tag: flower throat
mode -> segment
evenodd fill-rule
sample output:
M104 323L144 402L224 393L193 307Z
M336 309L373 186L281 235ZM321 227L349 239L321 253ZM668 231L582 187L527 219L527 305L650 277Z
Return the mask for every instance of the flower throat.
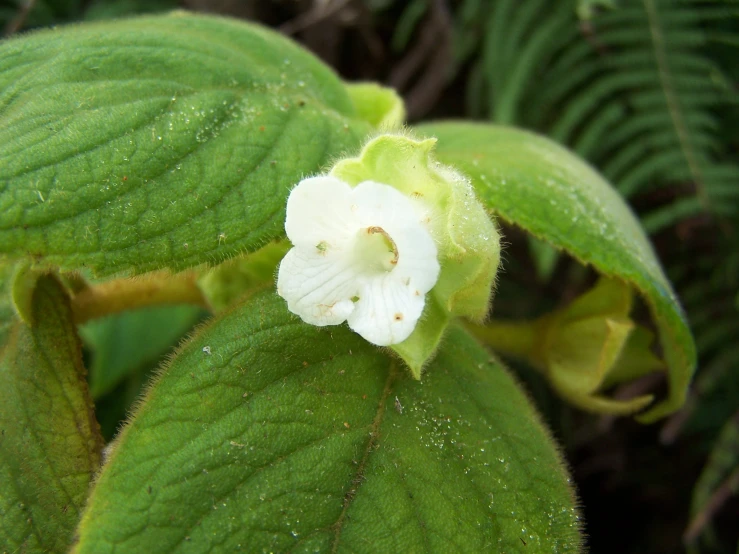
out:
M381 227L376 226L372 226L359 230L357 238L357 252L360 262L365 270L374 274L387 273L393 270L398 263L399 253L396 244L387 232Z

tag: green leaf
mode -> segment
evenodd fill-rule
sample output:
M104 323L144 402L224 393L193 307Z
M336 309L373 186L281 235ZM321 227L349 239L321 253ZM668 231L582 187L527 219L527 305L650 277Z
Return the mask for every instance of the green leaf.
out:
M67 552L85 500L93 473L98 469L102 444L87 388L80 348L66 292L54 276L43 276L38 281L31 300L34 328L16 320L0 357L0 545L12 552Z
M32 264L22 263L17 265L16 269L11 281L10 291L10 295L15 314L25 323L29 325L33 325L33 296L39 276L43 273L33 267Z
M3 348L5 341L15 320L16 312L12 300L12 291L13 279L15 275L15 268L13 264L7 260L0 258L0 351Z
M531 259L536 270L538 279L542 282L546 282L551 279L560 257L558 251L549 244L540 240L532 236L528 236L528 243Z
M635 288L646 300L659 331L659 335L668 369L670 390L667 398L639 416L642 421L651 422L676 410L684 403L688 386L696 365L695 345L679 302L663 272L652 248L634 215L615 190L589 166L571 153L548 139L524 131L490 125L444 122L418 126L418 133L438 137L437 156L441 162L456 166L471 178L480 198L496 215L561 249L605 275L619 278Z
M30 34L0 44L0 252L70 268L88 267L99 275L129 270L140 272L164 267L180 269L205 263L216 263L243 251L252 251L274 237L283 236L284 208L288 190L304 175L315 173L342 152L354 150L372 127L358 116L346 88L333 72L305 50L274 32L233 20L176 13L168 15L80 25Z
M90 366L90 394L96 399L109 392L130 373L156 364L198 320L203 314L203 310L197 306L181 305L151 307L120 313L86 323L80 329L80 335L92 352L92 360Z
M221 551L379 552L521 551L524 541L532 552L577 552L581 541L573 496L559 454L529 403L507 372L463 331L455 325L421 383L414 380L393 359L342 327L328 329L303 324L285 310L283 300L270 293L262 294L225 313L183 347L152 388L116 442L95 487L78 530L79 542L73 552Z

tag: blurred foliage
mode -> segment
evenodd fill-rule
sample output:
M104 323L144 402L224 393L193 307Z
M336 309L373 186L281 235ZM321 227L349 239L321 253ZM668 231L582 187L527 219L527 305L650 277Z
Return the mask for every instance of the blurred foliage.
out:
M410 117L449 116L483 119L526 127L553 137L582 155L608 177L629 200L652 235L656 249L682 299L696 337L701 362L692 393L684 409L659 428L643 428L632 422L584 415L563 404L530 367L514 365L556 435L565 445L582 497L593 552L737 552L739 509L737 498L739 379L739 186L739 103L735 92L739 78L739 3L735 0L493 0L302 0L220 1L170 0L0 0L0 28L5 35L37 27L178 8L197 9L255 18L300 40L348 78L383 81L398 88L407 101ZM571 300L594 283L590 271L514 229L506 229L505 269L496 298L496 314L530 319ZM155 355L98 400L98 413L109 439L155 363ZM616 396L660 392L661 382L647 379L640 390L615 390Z
M166 11L179 8L179 3L175 0L21 0L0 0L0 27L6 35L23 30L39 27L51 26L83 20L108 19L139 14Z
M0 5L0 24L6 35L23 30L36 27L57 25L76 20L80 18L83 8L83 0L53 0L49 1L39 0L1 0Z
M162 358L204 314L201 309L195 306L182 305L149 307L120 313L91 321L79 327L80 335L91 354L91 359L88 367L91 397L95 400L110 392L131 374L156 365Z
M174 0L98 0L88 6L84 13L85 20L99 20L117 18L137 14L148 14L167 11L178 8L178 3Z

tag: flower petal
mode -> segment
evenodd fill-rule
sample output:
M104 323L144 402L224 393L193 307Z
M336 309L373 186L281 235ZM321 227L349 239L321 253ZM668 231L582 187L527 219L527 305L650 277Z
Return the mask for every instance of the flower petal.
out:
M424 228L414 226L405 228L398 232L388 231L396 243L399 255L397 265L393 272L398 279L412 287L415 292L424 295L436 284L440 271L440 265L437 259L437 248L432 238Z
M321 253L313 249L293 248L284 257L279 267L277 283L277 293L288 302L288 309L300 317L307 323L319 326L342 324L355 308L352 298L359 294L360 282L356 266L351 264L349 259L339 253Z
M413 221L421 221L426 211L423 205L389 185L372 181L362 181L352 191L352 201L358 207L357 216L363 226L371 225L382 226L395 224L395 226L407 224Z
M290 311L300 316L305 322L321 326L341 323L346 320L352 329L374 344L384 346L402 342L412 333L423 311L425 295L436 283L440 271L436 245L429 231L428 210L424 205L387 185L366 180L354 188L333 177L316 177L302 181L293 191L288 201L286 228L288 236L295 246L283 259L278 274L278 293L287 300ZM398 255L386 271L377 272L377 267L372 258L376 253L366 240L369 227L378 227L393 243Z
M415 201L391 186L371 181L366 181L359 184L353 191L352 199L358 208L357 215L362 226L372 225L382 227L394 241L398 250L398 264L392 272L422 294L426 293L435 285L441 269L437 259L438 250L425 222L428 217L428 211L421 202Z
M354 311L350 313L347 319L349 327L371 343L381 346L386 346L402 342L412 333L423 311L425 300L424 295L417 295L413 289L394 276L394 272L385 275L367 279L359 293L359 299L356 303Z
M351 239L358 228L356 218L352 212L352 190L350 186L337 178L326 176L319 176L302 180L290 193L287 204L285 228L287 236L296 247L317 248L320 243L329 248L342 246Z

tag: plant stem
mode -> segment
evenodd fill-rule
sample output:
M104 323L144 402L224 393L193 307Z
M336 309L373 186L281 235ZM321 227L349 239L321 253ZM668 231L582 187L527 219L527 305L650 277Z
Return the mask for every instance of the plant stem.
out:
M167 272L156 272L142 277L116 279L86 288L72 298L72 306L75 322L80 324L93 319L133 309L150 306L184 304L193 304L209 309L208 303L197 284L197 274L189 272L172 275Z
M535 351L541 330L535 322L515 322L492 320L483 325L477 325L469 323L466 326L478 339L498 353L524 360L529 360Z

